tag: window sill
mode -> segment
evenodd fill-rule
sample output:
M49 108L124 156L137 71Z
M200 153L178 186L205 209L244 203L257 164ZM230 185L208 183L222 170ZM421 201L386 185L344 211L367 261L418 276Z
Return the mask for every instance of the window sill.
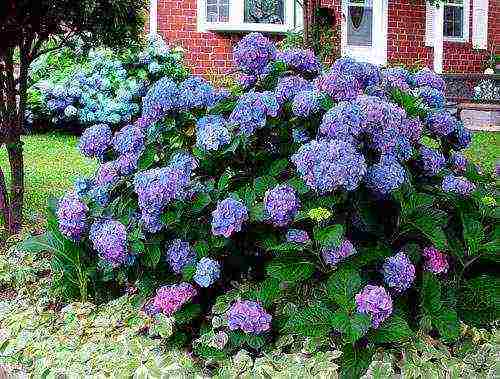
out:
M238 24L234 24L222 22L218 23L206 23L200 28L205 31L222 32L232 33L245 32L259 32L274 33L283 34L295 29L291 26L286 24L284 25L266 24L250 23Z
M458 43L465 43L469 42L466 38L462 38L448 37L443 37L443 41L445 42Z

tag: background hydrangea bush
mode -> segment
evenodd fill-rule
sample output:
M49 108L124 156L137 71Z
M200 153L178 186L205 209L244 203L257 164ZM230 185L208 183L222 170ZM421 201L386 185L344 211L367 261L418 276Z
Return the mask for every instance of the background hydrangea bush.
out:
M127 292L137 293L145 300L142 310L170 346L189 346L196 355L212 359L221 359L243 348L257 355L290 335L328 339L342 348L342 369L345 376L359 375L367 369L376 346L407 341L418 331L431 332L447 344L458 339L461 321L483 327L498 318L498 239L496 195L493 178L481 173L459 153L470 143L470 133L443 107L443 80L427 69L412 74L403 69L383 68L345 58L338 59L331 68L323 68L309 51L278 52L273 42L256 33L247 35L235 48L235 61L241 70L241 86L230 91L217 89L201 78L190 77L178 83L166 76L153 83L144 96L142 115L109 138L109 132L90 129L82 136L81 151L102 161L95 177L78 179L74 190L52 207L47 235L26 241L25 246L43 243L54 251L53 265L58 273L56 289L66 297L89 296L100 302Z
M140 114L141 98L151 83L166 75L176 80L182 80L189 74L182 64L182 51L178 49L171 49L159 35L149 35L146 46L141 49L136 48L121 52L116 52L103 48L95 48L84 54L82 46L76 45L76 50L81 52L71 54L66 51L59 53L60 59L66 64L57 64L54 71L52 58L45 55L34 62L30 72L32 84L28 94L30 100L28 104L28 123L46 123L59 128L65 128L69 125L75 124L81 128L100 123L116 126L129 122ZM43 74L51 66L51 75L47 78Z

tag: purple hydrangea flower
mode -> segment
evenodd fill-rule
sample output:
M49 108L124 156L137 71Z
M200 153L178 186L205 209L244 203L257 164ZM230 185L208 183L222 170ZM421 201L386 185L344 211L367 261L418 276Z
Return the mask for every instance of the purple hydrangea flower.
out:
M128 154L120 155L114 162L115 167L120 175L129 175L136 171L138 166L138 162L140 157L140 153L130 153Z
M231 139L230 133L227 127L227 123L223 116L210 115L202 118L197 121L196 130L196 146L205 151L216 151L221 147L230 143Z
M182 171L186 176L190 177L192 173L198 166L198 160L192 155L186 151L182 150L173 154L170 159L169 164L170 167L178 169Z
M472 140L472 136L471 132L464 127L462 122L457 122L455 131L450 135L448 137L452 145L456 150L460 150L465 149L470 145Z
M346 141L352 141L353 137L357 137L361 131L363 125L367 122L360 107L349 102L340 102L329 110L323 117L320 129L321 134L334 139L340 139Z
M127 236L126 227L121 222L114 220L107 219L95 221L91 227L89 237L93 245L94 250L96 250L101 259L109 263L115 267L126 263L128 257Z
M314 140L299 148L296 154L293 155L291 159L296 166L298 172L308 187L322 194L334 191L339 188L349 191L355 190L359 185L366 172L366 166L364 156L357 151L355 147L348 143L340 140L320 141Z
M289 229L286 234L286 238L287 242L295 243L300 244L305 244L311 241L307 232L308 231L297 229Z
M286 101L291 100L299 93L303 91L309 91L313 90L313 86L310 82L298 75L293 76L288 76L280 78L276 87L275 92L277 100L280 105L283 105Z
M236 106L229 117L228 123L238 131L248 136L252 135L255 131L257 129L263 128L266 124L267 116L276 117L278 113L279 107L276 97L273 93L267 92L262 93L248 92L240 97Z
M325 247L321 249L321 254L325 263L329 265L334 266L343 261L347 258L353 255L357 252L354 246L351 241L347 240L343 240L341 244L337 247Z
M127 125L117 132L115 134L113 140L113 146L115 151L121 155L130 154L138 155L143 151L145 144L145 135L141 129L141 128L135 125Z
M379 84L381 79L380 74L378 67L370 63L364 62L359 62L355 60L350 57L343 57L336 60L332 66L331 70L336 72L342 75L347 75L351 76L356 79L361 87L365 87Z
M247 74L254 75L259 75L266 72L267 65L276 58L277 51L274 43L260 33L251 33L242 38L241 40L236 46L233 51L234 61L239 70Z
M431 132L438 136L446 136L453 132L456 127L457 119L450 113L446 111L441 111L435 112L429 114L426 119L426 123L428 127Z
M99 124L88 128L84 131L79 141L78 147L82 155L93 158L95 157L98 158L102 157L111 144L112 137L112 133L110 128L105 124Z
M95 179L95 185L101 187L107 187L115 183L119 178L119 172L117 169L116 163L113 161L112 161L101 164L97 171Z
M159 220L164 208L173 200L183 198L184 192L190 181L190 177L181 169L169 166L166 167L153 169L136 174L134 181L134 189L138 196L138 201L142 214L142 220L146 229L152 233L158 232L163 226Z
M358 312L368 314L371 318L373 328L378 328L382 322L388 318L392 312L392 300L389 294L384 287L368 285L363 288L363 290L355 296L356 303Z
M260 334L270 329L272 318L258 302L245 300L239 300L234 303L228 311L227 314L228 325L230 330L235 330L240 329L246 333Z
M293 98L292 107L292 111L294 115L300 117L307 118L314 114L319 112L321 108L321 96L318 92L314 91L301 91Z
M330 72L321 76L315 80L315 86L321 91L329 95L333 99L337 101L353 100L360 94L361 90L359 81L353 76L341 73L334 70L331 70Z
M180 96L179 101L179 108L186 111L200 108L211 107L217 103L218 99L217 92L213 86L204 78L197 76L191 76L181 83L179 87Z
M183 269L187 266L194 263L196 259L196 254L188 242L183 241L180 239L174 239L171 243L166 253L167 255L167 260L173 272L177 274L182 273Z
M168 316L172 315L176 312L186 303L192 300L197 294L196 289L189 283L184 282L179 284L167 285L161 287L157 290L156 295L153 300L153 305L161 310L162 313Z
M56 213L58 221L59 229L61 233L70 239L76 241L80 240L87 226L87 213L89 209L85 203L81 201L77 194L74 192L68 192L61 200L58 205L58 208Z
M447 256L436 249L434 246L424 248L422 256L425 258L424 269L431 272L435 274L440 274L448 272L449 266Z
M471 194L476 188L475 184L463 177L459 177L452 175L447 175L443 178L442 185L442 190L445 192L458 194L463 196L467 196Z
M413 81L416 87L427 86L433 88L440 91L445 91L445 81L437 74L428 68L424 68L413 75Z
M142 102L143 108L143 117L146 116L149 122L158 120L170 112L178 109L179 99L181 98L181 94L177 85L177 84L168 77L163 77L153 84L148 91Z
M203 257L197 264L195 273L192 279L201 287L208 288L218 280L220 276L220 264L216 261L207 257Z
M154 304L154 299L149 299L142 307L142 313L143 311L146 316L152 317L160 313L161 311L161 309Z
M406 172L403 166L396 160L388 157L384 157L381 162L373 165L368 168L365 179L367 187L376 192L382 194L387 194L401 187L406 179Z
M462 174L466 172L468 162L467 158L463 155L459 153L455 152L453 152L449 159L449 163L453 171L459 174Z
M426 147L427 146L422 146L420 149L421 158L420 162L424 173L429 176L434 176L440 173L445 164L445 159L442 153L434 149Z
M227 198L219 202L216 209L212 213L212 231L213 235L218 236L230 237L233 233L241 231L242 225L248 218L248 211L244 204L231 198Z
M275 226L285 226L295 217L300 207L300 202L295 191L295 189L286 184L284 185L278 185L267 191L264 197L264 204L265 210L270 219Z
M403 131L404 129L404 134L412 143L416 143L420 141L423 132L424 126L423 124L418 117L410 117L412 118L407 118L404 120Z
M258 79L258 77L254 75L240 74L238 77L238 82L243 88L247 90L253 87L256 83Z
M424 87L420 87L415 89L415 95L420 97L424 103L428 106L432 108L443 108L445 104L445 97L443 92L431 87L426 86Z
M302 73L315 74L321 70L321 65L315 54L312 50L308 49L302 49L294 48L279 52L278 53L276 59L282 61L290 68L298 72Z
M410 73L405 69L401 67L392 67L381 70L382 83L382 87L388 90L395 88L405 91L410 88L409 81L410 83Z
M382 272L384 276L384 281L389 287L393 288L398 292L402 292L410 288L415 279L415 267L403 251L401 251L392 257L388 257L385 261L382 268Z

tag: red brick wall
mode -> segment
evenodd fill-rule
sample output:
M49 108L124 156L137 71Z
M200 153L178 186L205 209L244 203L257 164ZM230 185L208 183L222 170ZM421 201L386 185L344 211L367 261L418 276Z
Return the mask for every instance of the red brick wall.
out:
M158 27L160 32L170 43L183 46L186 50L186 61L196 74L213 74L218 75L232 72L232 47L241 36L237 34L227 34L208 32L201 33L197 31L197 9L196 0L158 0ZM425 0L388 0L389 4L388 13L388 61L414 65L418 59L425 65L432 67L433 52L431 47L425 47ZM488 54L485 50L473 50L471 43L458 43L444 42L444 72L480 72ZM500 0L490 0L488 39L490 46L494 46L496 51L500 53ZM321 6L335 8L336 19L340 21L340 0L321 0ZM469 24L471 28L469 35L472 36L472 11Z

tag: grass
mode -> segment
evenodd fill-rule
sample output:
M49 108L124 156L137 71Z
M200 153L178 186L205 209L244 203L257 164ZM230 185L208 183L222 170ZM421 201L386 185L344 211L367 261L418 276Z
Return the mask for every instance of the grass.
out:
M22 138L24 145L25 175L25 217L28 222L44 215L48 198L61 196L67 189L71 187L74 180L78 177L92 174L96 167L96 162L80 155L77 148L78 137L65 135L57 133L26 136ZM9 167L6 152L3 147L0 151L0 166L9 181Z
M49 134L27 136L23 138L25 153L26 193L26 204L25 213L27 220L43 216L48 198L53 196L57 197L62 195L64 191L71 187L74 180L79 176L91 175L96 167L96 162L81 156L76 147L78 139L77 137L55 133ZM474 136L472 145L466 152L467 156L486 171L492 172L495 166L495 162L500 159L500 133L490 132L476 132ZM0 149L0 166L8 176L8 163L6 157L5 149Z

